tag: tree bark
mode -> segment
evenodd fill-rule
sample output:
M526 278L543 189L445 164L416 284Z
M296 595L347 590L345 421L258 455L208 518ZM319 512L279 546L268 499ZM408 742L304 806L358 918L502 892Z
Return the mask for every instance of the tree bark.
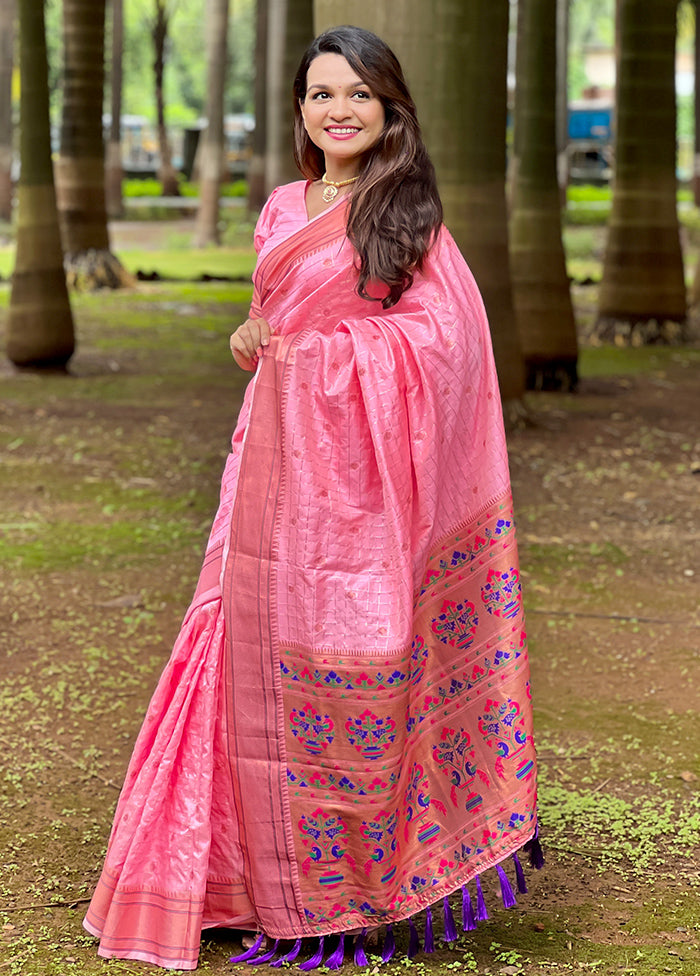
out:
M154 50L154 73L156 108L160 161L158 176L161 182L163 196L180 196L177 174L172 164L172 150L167 129L165 117L164 82L165 60L165 53L169 24L169 14L167 8L167 0L155 0L155 15L152 31Z
M107 213L110 218L119 218L123 216L124 210L122 192L123 170L122 166L121 133L122 93L123 69L122 65L124 28L123 13L123 0L111 0L112 10L112 52L111 75L111 120L106 159L106 197Z
M597 338L640 343L672 339L681 334L686 317L686 297L676 200L676 129L675 74L676 0L618 0L617 107L613 200L599 301L599 317L596 329Z
M219 224L219 204L220 190L225 162L224 116L224 101L227 68L229 0L207 0L207 32L206 49L208 69L207 103L206 107L207 125L204 135L200 180L200 201L197 216L194 241L196 247L220 243Z
M700 208L700 12L698 8L698 0L694 0L693 7L694 23L695 27L694 38L694 121L695 125L694 138L693 189L695 206Z
M105 196L105 171L102 120L104 81L104 36L105 0L63 0L65 77L60 152L56 167L57 195L69 284L79 289L115 288L131 284L132 280L110 249Z
M360 0L354 6L354 22L376 32L390 45L400 59L416 103L428 150L436 167L447 223L475 277L487 307L505 414L514 424L523 413L522 400L525 387L525 374L515 318L510 271L505 183L506 155L508 0L473 0L458 4L443 0L428 5L421 0L392 0L392 5ZM316 30L321 30L345 21L347 8L341 0L316 0Z
M577 382L577 336L561 231L561 204L557 170L556 84L557 70L557 0L519 0L515 111L515 154L512 210L510 228L510 249L516 317L527 373L527 386L531 389L574 389Z
M0 0L0 220L11 221L12 215L12 172L13 150L12 89L12 82L14 61L13 56L14 32L16 5L15 0Z
M44 13L44 5L33 0L19 0L21 96L20 109L20 139L21 173L18 191L18 218L15 263L7 322L7 355L16 366L39 369L64 369L73 354L75 346L73 318L65 278L51 155L48 75Z
M267 133L266 182L268 190L298 178L299 174L293 159L293 115L292 84L302 56L313 39L313 0L268 0L267 95Z
M257 0L256 9L255 74L255 129L253 135L252 155L248 171L248 207L250 212L255 213L260 211L268 195L268 190L265 179L265 163L267 135L267 55L268 33L268 0Z

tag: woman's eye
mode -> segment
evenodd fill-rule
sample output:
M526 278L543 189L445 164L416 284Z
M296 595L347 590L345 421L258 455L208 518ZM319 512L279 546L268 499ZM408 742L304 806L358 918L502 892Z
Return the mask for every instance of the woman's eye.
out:
M358 91L354 93L354 94L358 99L365 100L370 98L370 94L368 92L364 91Z
M326 92L321 91L316 93L312 96L312 100L316 101L319 100L324 99L328 97Z

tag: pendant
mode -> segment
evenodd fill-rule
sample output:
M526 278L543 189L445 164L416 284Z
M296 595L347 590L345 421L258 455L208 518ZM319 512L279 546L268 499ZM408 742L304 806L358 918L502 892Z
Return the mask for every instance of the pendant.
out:
M327 184L322 193L322 198L325 203L330 203L334 200L338 193L338 189L335 185Z

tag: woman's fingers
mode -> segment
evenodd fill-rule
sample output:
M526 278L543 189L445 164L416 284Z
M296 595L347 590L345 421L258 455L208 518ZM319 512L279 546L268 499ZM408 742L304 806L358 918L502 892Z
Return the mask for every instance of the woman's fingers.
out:
M234 359L239 366L248 371L255 370L258 360L262 356L264 347L270 344L270 328L265 319L249 319L240 326L230 337L230 347Z

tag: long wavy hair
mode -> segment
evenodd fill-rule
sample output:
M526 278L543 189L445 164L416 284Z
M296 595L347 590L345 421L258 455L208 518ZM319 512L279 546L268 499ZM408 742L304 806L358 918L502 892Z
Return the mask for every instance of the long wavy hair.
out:
M324 153L310 139L304 126L301 107L306 95L308 67L321 53L341 54L384 106L385 124L378 140L362 159L360 175L351 195L346 234L359 255L358 295L369 300L377 300L366 290L371 282L384 283L389 293L381 300L384 308L391 308L412 284L414 270L420 270L442 223L442 209L434 168L421 137L415 106L407 87L400 64L390 48L375 34L355 26L340 26L320 34L305 52L294 82L294 127L295 159L303 177L317 181L325 171Z

